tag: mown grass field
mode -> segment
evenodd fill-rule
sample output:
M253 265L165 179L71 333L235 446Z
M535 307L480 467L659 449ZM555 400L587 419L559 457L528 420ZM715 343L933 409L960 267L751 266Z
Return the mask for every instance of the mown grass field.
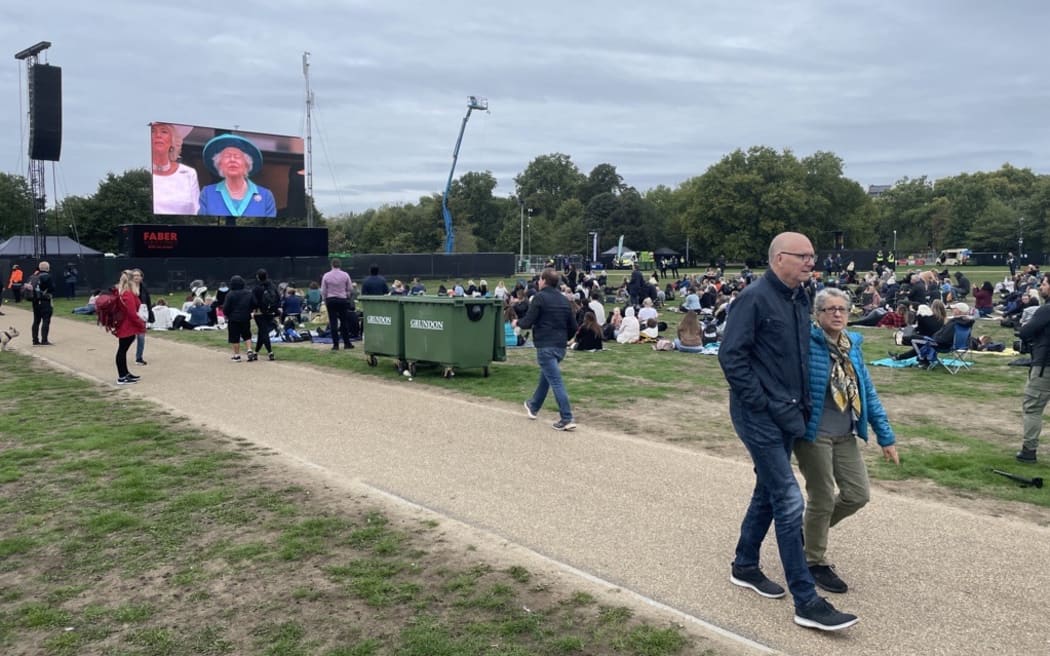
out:
M631 608L603 601L594 589L575 589L525 565L489 560L483 550L452 537L438 520L389 513L368 499L303 481L269 461L269 451L201 429L114 390L50 370L28 356L5 352L0 369L7 393L0 401L0 652L8 656L168 656L230 654L354 656L458 656L550 654L708 655L733 653L686 634L679 626L635 616Z

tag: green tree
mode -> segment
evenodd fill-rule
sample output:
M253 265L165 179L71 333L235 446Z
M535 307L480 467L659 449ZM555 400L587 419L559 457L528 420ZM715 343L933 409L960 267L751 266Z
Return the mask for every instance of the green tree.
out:
M85 245L104 252L116 252L119 244L119 226L123 224L153 224L151 174L147 169L132 169L120 175L110 173L100 183L95 194L89 198L69 197L58 204L56 215L65 223L76 223L81 241ZM64 228L60 234L67 234Z
M806 233L813 223L806 217L811 204L806 186L804 169L790 151L777 152L771 148L756 146L746 152L739 150L730 153L701 176L686 181L679 190L682 196L681 226L690 240L697 260L707 261L724 252L729 259L765 259L765 247L777 233L790 229Z
M28 182L24 176L5 173L0 173L0 237L4 238L15 235L26 233L33 224L33 202Z
M484 251L493 250L505 219L505 209L499 199L495 198L492 193L498 183L490 171L480 173L476 172L468 172L453 182L448 203L456 229L456 252L470 252L458 243L461 238L466 239L466 233L472 233L476 239L477 249Z
M582 205L586 206L592 198L600 194L607 193L617 194L624 190L623 178L618 173L614 165L603 163L595 166L579 188L578 197Z
M582 203L576 198L566 200L558 209L554 221L554 235L557 246L554 252L564 254L584 254L589 252L587 237L588 230L585 225L584 218L585 211Z
M926 176L913 179L905 178L900 180L889 190L875 200L878 219L875 234L877 248L891 249L896 234L897 254L925 252L932 248L931 214L933 210L931 203L934 197L933 185Z
M517 197L524 199L527 208L532 208L534 217L541 215L552 217L564 201L577 196L578 191L587 179L579 170L568 155L557 153L537 157L515 178Z

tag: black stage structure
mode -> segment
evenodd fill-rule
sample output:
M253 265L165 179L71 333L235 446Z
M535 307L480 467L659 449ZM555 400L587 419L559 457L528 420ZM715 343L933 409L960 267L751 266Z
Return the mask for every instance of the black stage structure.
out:
M107 288L117 282L122 269L141 268L149 290L160 293L188 292L192 281L201 279L212 289L236 274L251 282L258 268L266 268L272 280L289 282L304 288L312 281L318 281L330 267L326 228L177 225L154 225L137 224L120 226L121 255L114 257L77 257L73 253L32 258L30 253L0 259L0 283L5 283L12 264L18 264L27 275L33 272L40 259L49 259L53 274L60 276L68 263L76 264L79 274L78 287L81 292ZM441 253L403 254L381 253L340 255L343 267L356 282L368 275L371 266L376 265L389 282L399 278L407 283L414 277L426 279L445 279L493 277L514 278L516 256L512 253L474 253L445 255Z

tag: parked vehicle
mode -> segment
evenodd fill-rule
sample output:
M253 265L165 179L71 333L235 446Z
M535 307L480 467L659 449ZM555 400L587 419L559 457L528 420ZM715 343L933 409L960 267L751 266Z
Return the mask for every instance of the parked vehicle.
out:
M941 265L950 266L959 266L967 264L972 252L969 248L952 248L942 250L938 256L938 261Z

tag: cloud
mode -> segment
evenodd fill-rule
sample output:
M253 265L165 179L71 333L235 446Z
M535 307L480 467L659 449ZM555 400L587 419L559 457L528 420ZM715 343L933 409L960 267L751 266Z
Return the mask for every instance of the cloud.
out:
M71 194L91 193L105 174L147 164L147 123L154 119L282 134L304 134L305 104L302 52L311 52L311 83L317 101L314 125L314 181L317 200L327 214L396 202L413 202L443 189L469 94L489 97L492 113L473 112L465 133L456 174L490 169L499 181L498 194L513 193L513 177L539 154L567 152L584 172L603 162L614 164L627 182L643 191L658 184L676 186L738 148L765 145L802 154L830 150L844 159L847 173L865 184L997 168L1005 161L1046 173L1048 84L1041 46L1050 8L1032 0L995 4L943 0L907 5L821 0L683 3L612 0L601 5L537 0L529 4L451 2L259 0L249 6L191 0L162 6L119 0L99 5L49 0L0 9L0 37L15 50L45 37L55 43L47 58L63 67L65 135L61 168ZM0 115L0 133L12 144L19 134L18 67L0 69L7 100ZM0 154L0 169L22 172L27 165L23 147ZM236 7L238 20L221 18Z

